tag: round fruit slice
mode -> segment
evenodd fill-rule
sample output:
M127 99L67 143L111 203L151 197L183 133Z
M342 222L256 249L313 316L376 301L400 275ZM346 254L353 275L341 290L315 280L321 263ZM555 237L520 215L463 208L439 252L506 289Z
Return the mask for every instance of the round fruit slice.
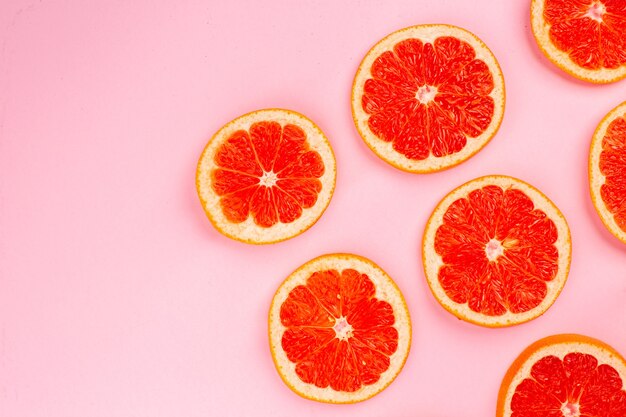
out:
M199 160L196 177L197 191L208 218L219 231L228 237L248 243L259 244L278 242L298 235L313 225L320 217L328 205L334 189L336 176L336 163L330 144L322 132L311 120L296 112L279 109L268 109L253 112L237 118L220 129L208 143Z
M535 342L523 351L510 367L503 380L498 397L497 417L621 417L626 416L626 361L612 348L603 342L589 337L573 334L562 334L548 337Z
M423 260L426 278L435 297L442 306L460 319L487 327L503 327L526 322L544 313L554 302L565 284L569 269L571 253L570 232L565 219L556 206L537 189L520 180L504 176L486 176L471 181L452 191L438 204L427 224L423 240Z
M380 392L391 383L403 367L410 348L411 328L408 310L400 290L383 270L368 259L348 254L332 254L319 257L303 265L286 279L275 294L269 313L269 335L272 357L282 379L294 392L308 399L332 403L351 403L365 400Z
M600 123L594 134L591 146L589 160L589 178L592 201L602 221L609 231L626 244L626 101L610 112Z
M360 65L355 77L352 93L352 112L357 129L367 145L381 158L393 166L409 172L424 173L442 170L461 163L479 151L494 136L502 121L505 99L504 79L496 59L484 43L474 35L464 29L447 25L422 25L403 29L389 35L376 44L367 54Z
M531 15L532 31L541 50L547 58L564 71L577 78L595 83L610 83L626 77L626 3L622 0L533 0L531 6Z

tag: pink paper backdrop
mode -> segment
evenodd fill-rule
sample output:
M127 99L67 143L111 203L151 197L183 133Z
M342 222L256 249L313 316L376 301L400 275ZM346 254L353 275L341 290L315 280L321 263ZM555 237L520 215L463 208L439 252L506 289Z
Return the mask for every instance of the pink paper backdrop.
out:
M603 86L589 85L564 76L541 56L530 33L527 0L290 1L8 1L0 7L0 415L13 417L184 416L493 416L499 383L510 362L529 342L556 332L578 332L601 338L626 354L626 248L603 229L588 197L586 168L589 140L600 118L626 98L626 82ZM506 78L507 102L503 124L493 142L471 160L451 170L427 176L405 174L385 164L368 150L353 127L349 101L352 79L361 58L373 43L392 31L412 24L441 22L466 27L485 41L499 60ZM489 330L458 321L434 302L423 277L420 253L422 230L433 206L452 188L474 177L494 173L515 175L542 189L562 209L571 226L574 248L570 279L556 304L541 318L513 329ZM367 402L350 406L323 405L302 399L284 386L274 369L267 344L267 310L276 287L292 270L313 257L333 251L353 252L373 259L394 278L406 297L414 325L412 350L402 373L387 390ZM209 137L222 125L240 114L266 106L297 109L317 122L331 140L339 164L335 197L317 225L300 237L276 245L255 247L229 240L216 232L205 218L194 189L195 162Z

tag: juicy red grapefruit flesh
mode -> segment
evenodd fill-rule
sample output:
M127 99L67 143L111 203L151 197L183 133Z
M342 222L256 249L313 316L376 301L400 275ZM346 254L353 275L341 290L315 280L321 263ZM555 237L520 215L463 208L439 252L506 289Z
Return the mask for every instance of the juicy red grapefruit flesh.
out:
M251 215L258 226L270 227L279 222L290 223L301 217L303 209L314 207L322 187L319 178L323 175L325 167L320 155L309 147L305 133L300 127L288 124L283 127L278 122L262 121L251 125L249 131L239 130L232 134L217 150L214 160L218 168L212 171L212 187L216 194L221 197L220 202L225 218L234 223L241 223Z
M448 208L443 217L443 223L435 233L435 251L442 257L443 265L439 270L438 279L447 296L456 303L467 304L472 311L491 316L499 316L507 312L522 313L537 307L547 295L547 282L555 278L558 268L558 251L554 245L559 235L554 222L542 211L535 208L530 198L520 190L506 189L493 185L489 185L469 193L467 197L456 200Z
M545 0L544 19L551 26L549 32L552 43L560 50L568 53L571 59L578 65L586 69L597 70L602 68L615 69L626 64L626 3L622 0Z
M467 137L474 138L484 132L490 124L494 114L494 101L489 95L494 87L493 77L487 65L481 60L475 58L475 51L469 44L453 37L439 37L432 43L424 43L417 39L406 39L395 45L393 51L383 52L371 66L371 78L365 81L362 102L363 110L370 115L368 122L370 130L381 140L393 143L394 150L413 160L423 160L432 155L440 157L460 152L466 145Z
M600 155L599 166L600 171L605 177L605 182L601 187L601 196L604 203L609 212L613 214L616 222L621 229L626 232L626 117L618 117L611 122L602 141L602 150Z
M321 388L331 387L335 391L353 392L365 385L373 385L390 366L390 357L398 348L398 332L393 326L395 319L390 303L375 298L375 288L368 276L353 269L346 269L341 272L334 270L319 271L312 274L304 285L298 286L291 291L280 309L281 323L287 328L282 338L282 347L290 361L296 364L295 372L303 382L313 384Z
M530 377L523 380L516 388L511 403L512 417L593 417L597 416L608 417L617 417L626 416L626 393L623 389L623 383L617 371L609 365L605 364L598 365L597 359L592 355L576 352L566 354L562 360L555 356L546 356L537 361L532 367Z

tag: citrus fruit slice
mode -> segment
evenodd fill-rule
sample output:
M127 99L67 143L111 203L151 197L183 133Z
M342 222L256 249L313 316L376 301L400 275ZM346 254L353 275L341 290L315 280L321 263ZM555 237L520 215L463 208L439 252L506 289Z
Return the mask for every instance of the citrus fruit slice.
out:
M196 186L202 204L209 219L218 231L231 238L248 243L260 244L277 242L296 236L311 227L320 217L328 205L334 189L336 176L336 163L330 144L322 132L311 120L296 112L279 109L267 109L253 112L237 118L220 129L207 144L199 160L196 176Z
M392 382L403 366L410 348L411 330L409 314L401 292L389 276L370 260L351 254L332 254L319 257L308 262L295 271L284 281L275 294L269 313L269 338L272 357L282 379L294 392L306 398L322 402L337 403L351 403L365 400L380 392Z
M592 201L602 221L609 231L626 244L626 101L608 114L600 123L594 134L590 150L589 163L589 178Z
M626 3L622 0L533 0L531 6L531 25L534 36L543 54L558 67L576 78L595 83L610 83L626 77Z
M393 166L409 172L424 173L442 170L461 163L479 151L496 133L502 120L505 101L504 79L496 59L484 43L473 34L463 29L447 25L420 25L406 28L390 34L375 45L367 54L357 70L352 91L352 113L357 129L367 145L381 158Z
M569 270L571 251L570 233L565 219L556 206L537 189L520 180L505 176L486 176L471 181L450 192L436 207L427 224L423 239L423 263L428 284L435 297L444 308L462 320L489 327L503 327L526 322L544 313L554 302L565 284Z
M573 334L564 334L547 337L534 343L524 350L513 363L504 377L498 397L496 417L626 417L626 361L612 348L603 342L589 337Z

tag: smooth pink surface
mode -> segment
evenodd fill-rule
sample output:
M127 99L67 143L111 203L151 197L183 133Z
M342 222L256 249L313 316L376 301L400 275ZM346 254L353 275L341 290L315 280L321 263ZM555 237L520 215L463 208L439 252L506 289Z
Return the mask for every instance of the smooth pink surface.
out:
M550 334L575 331L602 339L626 355L626 248L604 230L592 206L587 189L587 153L592 134L601 117L626 98L626 81L606 86L592 86L563 75L539 53L529 29L528 1L477 0L337 1L54 1L3 1L0 12L0 415L9 417L134 416L493 416L500 381L511 360L530 342ZM453 169L432 175L406 175L378 159L361 141L352 122L349 99L354 71L369 47L386 34L409 25L441 22L462 26L477 34L495 53L506 77L507 103L503 125L491 144L469 161ZM514 175L540 187L561 209L571 225L574 249L570 279L556 304L540 319L514 328L491 330L458 321L435 302L423 277L420 246L423 228L434 205L452 188L475 177L495 173ZM387 390L365 403L343 406L319 404L299 398L282 383L271 360L267 338L267 312L276 287L293 270L314 256L337 251L366 255L384 268L404 292L413 320L413 346L403 372ZM204 215L194 188L196 160L210 136L225 123L244 112L267 107L283 107L300 111L316 121L332 141L338 164L338 182L333 200L318 224L300 237L275 245L256 247L229 240L213 229Z

